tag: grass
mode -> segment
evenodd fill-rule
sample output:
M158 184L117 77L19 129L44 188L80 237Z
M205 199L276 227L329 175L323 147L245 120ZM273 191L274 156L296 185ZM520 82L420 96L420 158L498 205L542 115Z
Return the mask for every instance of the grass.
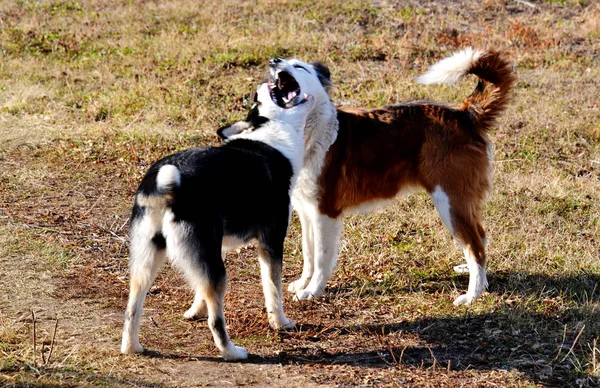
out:
M599 383L600 291L600 108L596 97L600 72L596 43L600 34L600 7L589 1L534 1L535 8L514 1L390 3L354 1L323 2L281 1L132 1L21 1L0 3L0 221L1 288L11 291L0 295L0 381L7 386L188 386L192 385L413 386L592 386ZM414 79L431 63L467 45L504 50L514 61L518 82L509 108L491 135L495 145L494 187L486 207L485 226L489 236L489 293L470 308L453 308L452 299L467 288L467 277L451 270L464 259L424 194L414 194L370 214L347 216L338 267L322 300L296 304L286 293L285 312L299 324L296 331L277 333L267 328L255 249L251 246L226 256L230 282L226 303L229 331L236 342L247 347L252 355L247 364L220 363L205 322L186 322L180 318L193 297L180 276L169 268L162 271L149 295L142 327L142 343L152 352L136 358L118 354L123 311L127 295L127 220L136 186L148 166L162 156L187 147L219 144L214 132L222 124L245 117L254 88L265 77L268 58L278 56L324 61L332 69L334 103L372 107L419 98L458 103L475 87L472 79L450 87L417 85ZM284 284L298 277L302 264L299 220L294 216L286 246ZM41 366L41 346L47 354L56 317L58 326L53 359ZM37 312L37 364L33 364L31 309Z

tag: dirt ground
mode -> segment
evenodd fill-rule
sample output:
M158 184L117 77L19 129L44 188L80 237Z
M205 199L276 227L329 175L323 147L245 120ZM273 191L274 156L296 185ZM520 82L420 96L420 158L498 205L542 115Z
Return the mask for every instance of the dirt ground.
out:
M115 309L102 309L96 302L86 299L71 299L66 301L53 296L61 286L52 281L53 275L52 269L40 267L39 258L32 256L22 257L2 262L8 270L3 272L0 283L9 293L3 294L0 303L4 317L17 317L15 325L21 325L25 322L31 322L31 311L35 312L37 333L42 341L37 345L47 342L53 332L54 322L58 319L56 343L58 354L65 356L58 348L66 347L77 353L77 347L87 348L90 353L109 355L117 366L120 362L115 355L118 345L113 332L122 324L122 312ZM128 362L128 373L124 376L115 376L110 373L105 374L87 373L83 376L67 372L60 382L61 386L81 386L90 385L119 386L241 386L261 384L268 381L270 386L283 387L293 384L303 386L317 386L308 377L303 375L301 368L284 368L280 365L263 362L256 356L253 363L224 363L219 357L207 357L179 354L156 353L146 356L137 357L134 362ZM21 382L25 385L36 385L35 379ZM47 385L43 382L39 385Z
M3 342L7 358L0 377L13 386L289 386L404 385L448 386L453 385L488 385L488 379L508 385L521 385L525 380L515 371L506 369L480 370L476 364L457 371L452 363L462 351L438 349L437 337L420 339L418 335L436 326L448 326L448 333L468 324L469 315L443 321L425 319L412 323L405 320L377 319L369 309L368 301L344 307L344 290L331 290L342 297L296 304L286 294L286 306L293 306L298 328L289 332L274 333L268 327L262 305L259 274L254 247L249 247L227 257L230 279L226 307L229 328L237 343L249 347L250 356L247 362L227 363L220 358L205 322L187 322L181 316L192 296L179 275L168 269L162 272L149 293L142 324L142 340L148 350L141 356L125 356L118 353L124 306L127 295L126 226L128 206L113 194L131 190L122 183L99 192L97 186L102 180L91 179L88 185L68 183L75 175L68 166L64 171L47 172L32 184L43 191L51 185L53 195L29 190L30 201L7 198L5 210L12 222L2 228L0 289L7 290L0 295ZM10 164L28 166L28 171L43 169L48 160L34 161L28 149L14 154ZM18 219L39 221L23 228L12 226ZM386 304L401 301L386 297L376 303L387 310ZM35 315L37 353L33 352L33 311ZM359 315L364 324L356 324L353 308L364 309ZM466 331L462 340L464 349L471 345ZM51 346L54 350L47 365L40 365L48 355ZM395 335L400 338L400 344L387 337ZM56 210L69 208L69 213Z

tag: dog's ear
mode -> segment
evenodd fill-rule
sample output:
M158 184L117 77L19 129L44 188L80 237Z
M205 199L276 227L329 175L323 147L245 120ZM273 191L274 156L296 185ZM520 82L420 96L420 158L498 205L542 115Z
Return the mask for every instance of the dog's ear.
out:
M256 92L254 98L254 103L249 112L245 121L239 121L232 124L227 125L218 129L217 134L220 138L226 139L230 137L241 133L252 128L253 124L252 122L258 115L258 105L256 102L257 96Z
M241 133L252 128L251 122L243 121L239 121L232 124L222 127L217 130L217 135L223 139L226 139L230 137Z
M331 81L329 68L327 66L320 62L313 62L311 64L317 74L317 76L322 85L326 90L328 92L329 92L333 85Z
M263 124L269 121L269 119L263 116L260 116L259 109L260 103L256 102L252 107L248 113L248 114L246 119L247 123L248 121L255 130Z
M217 131L217 135L222 138L226 139L234 135L240 134L245 131L253 131L257 129L262 125L269 121L269 119L259 114L259 108L260 104L257 100L257 94L255 94L254 99L254 103L249 111L245 121L239 121L220 128Z
M248 112L246 119L246 121L251 122L258 117L260 117L259 114L259 104L256 99L255 100L251 108Z
M224 139L228 138L246 131L250 132L256 130L262 125L269 121L269 119L263 116L260 116L258 108L259 104L258 103L253 105L249 112L245 121L239 121L220 128L217 131L217 135Z

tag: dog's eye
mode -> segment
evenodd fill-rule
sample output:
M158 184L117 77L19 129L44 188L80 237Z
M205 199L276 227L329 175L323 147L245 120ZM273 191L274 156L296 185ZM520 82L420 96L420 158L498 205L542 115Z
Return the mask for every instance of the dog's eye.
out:
M296 68L302 69L309 73L310 73L310 71L304 67L300 65L296 64L294 64L293 67Z

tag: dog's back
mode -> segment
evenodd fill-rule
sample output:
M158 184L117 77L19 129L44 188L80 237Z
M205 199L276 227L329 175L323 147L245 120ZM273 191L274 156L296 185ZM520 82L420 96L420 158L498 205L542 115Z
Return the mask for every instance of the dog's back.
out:
M200 148L182 151L161 160L151 167L139 186L132 216L132 231L149 207L164 214L168 210L172 212L175 219L196 222L209 219L221 227L223 236L234 235L244 241L254 238L266 222L272 222L275 213L288 210L290 199L289 193L294 176L294 172L290 160L274 148L262 142L245 139L233 139L219 147L211 148ZM160 183L160 174L173 169L179 173L179 179L166 190Z

